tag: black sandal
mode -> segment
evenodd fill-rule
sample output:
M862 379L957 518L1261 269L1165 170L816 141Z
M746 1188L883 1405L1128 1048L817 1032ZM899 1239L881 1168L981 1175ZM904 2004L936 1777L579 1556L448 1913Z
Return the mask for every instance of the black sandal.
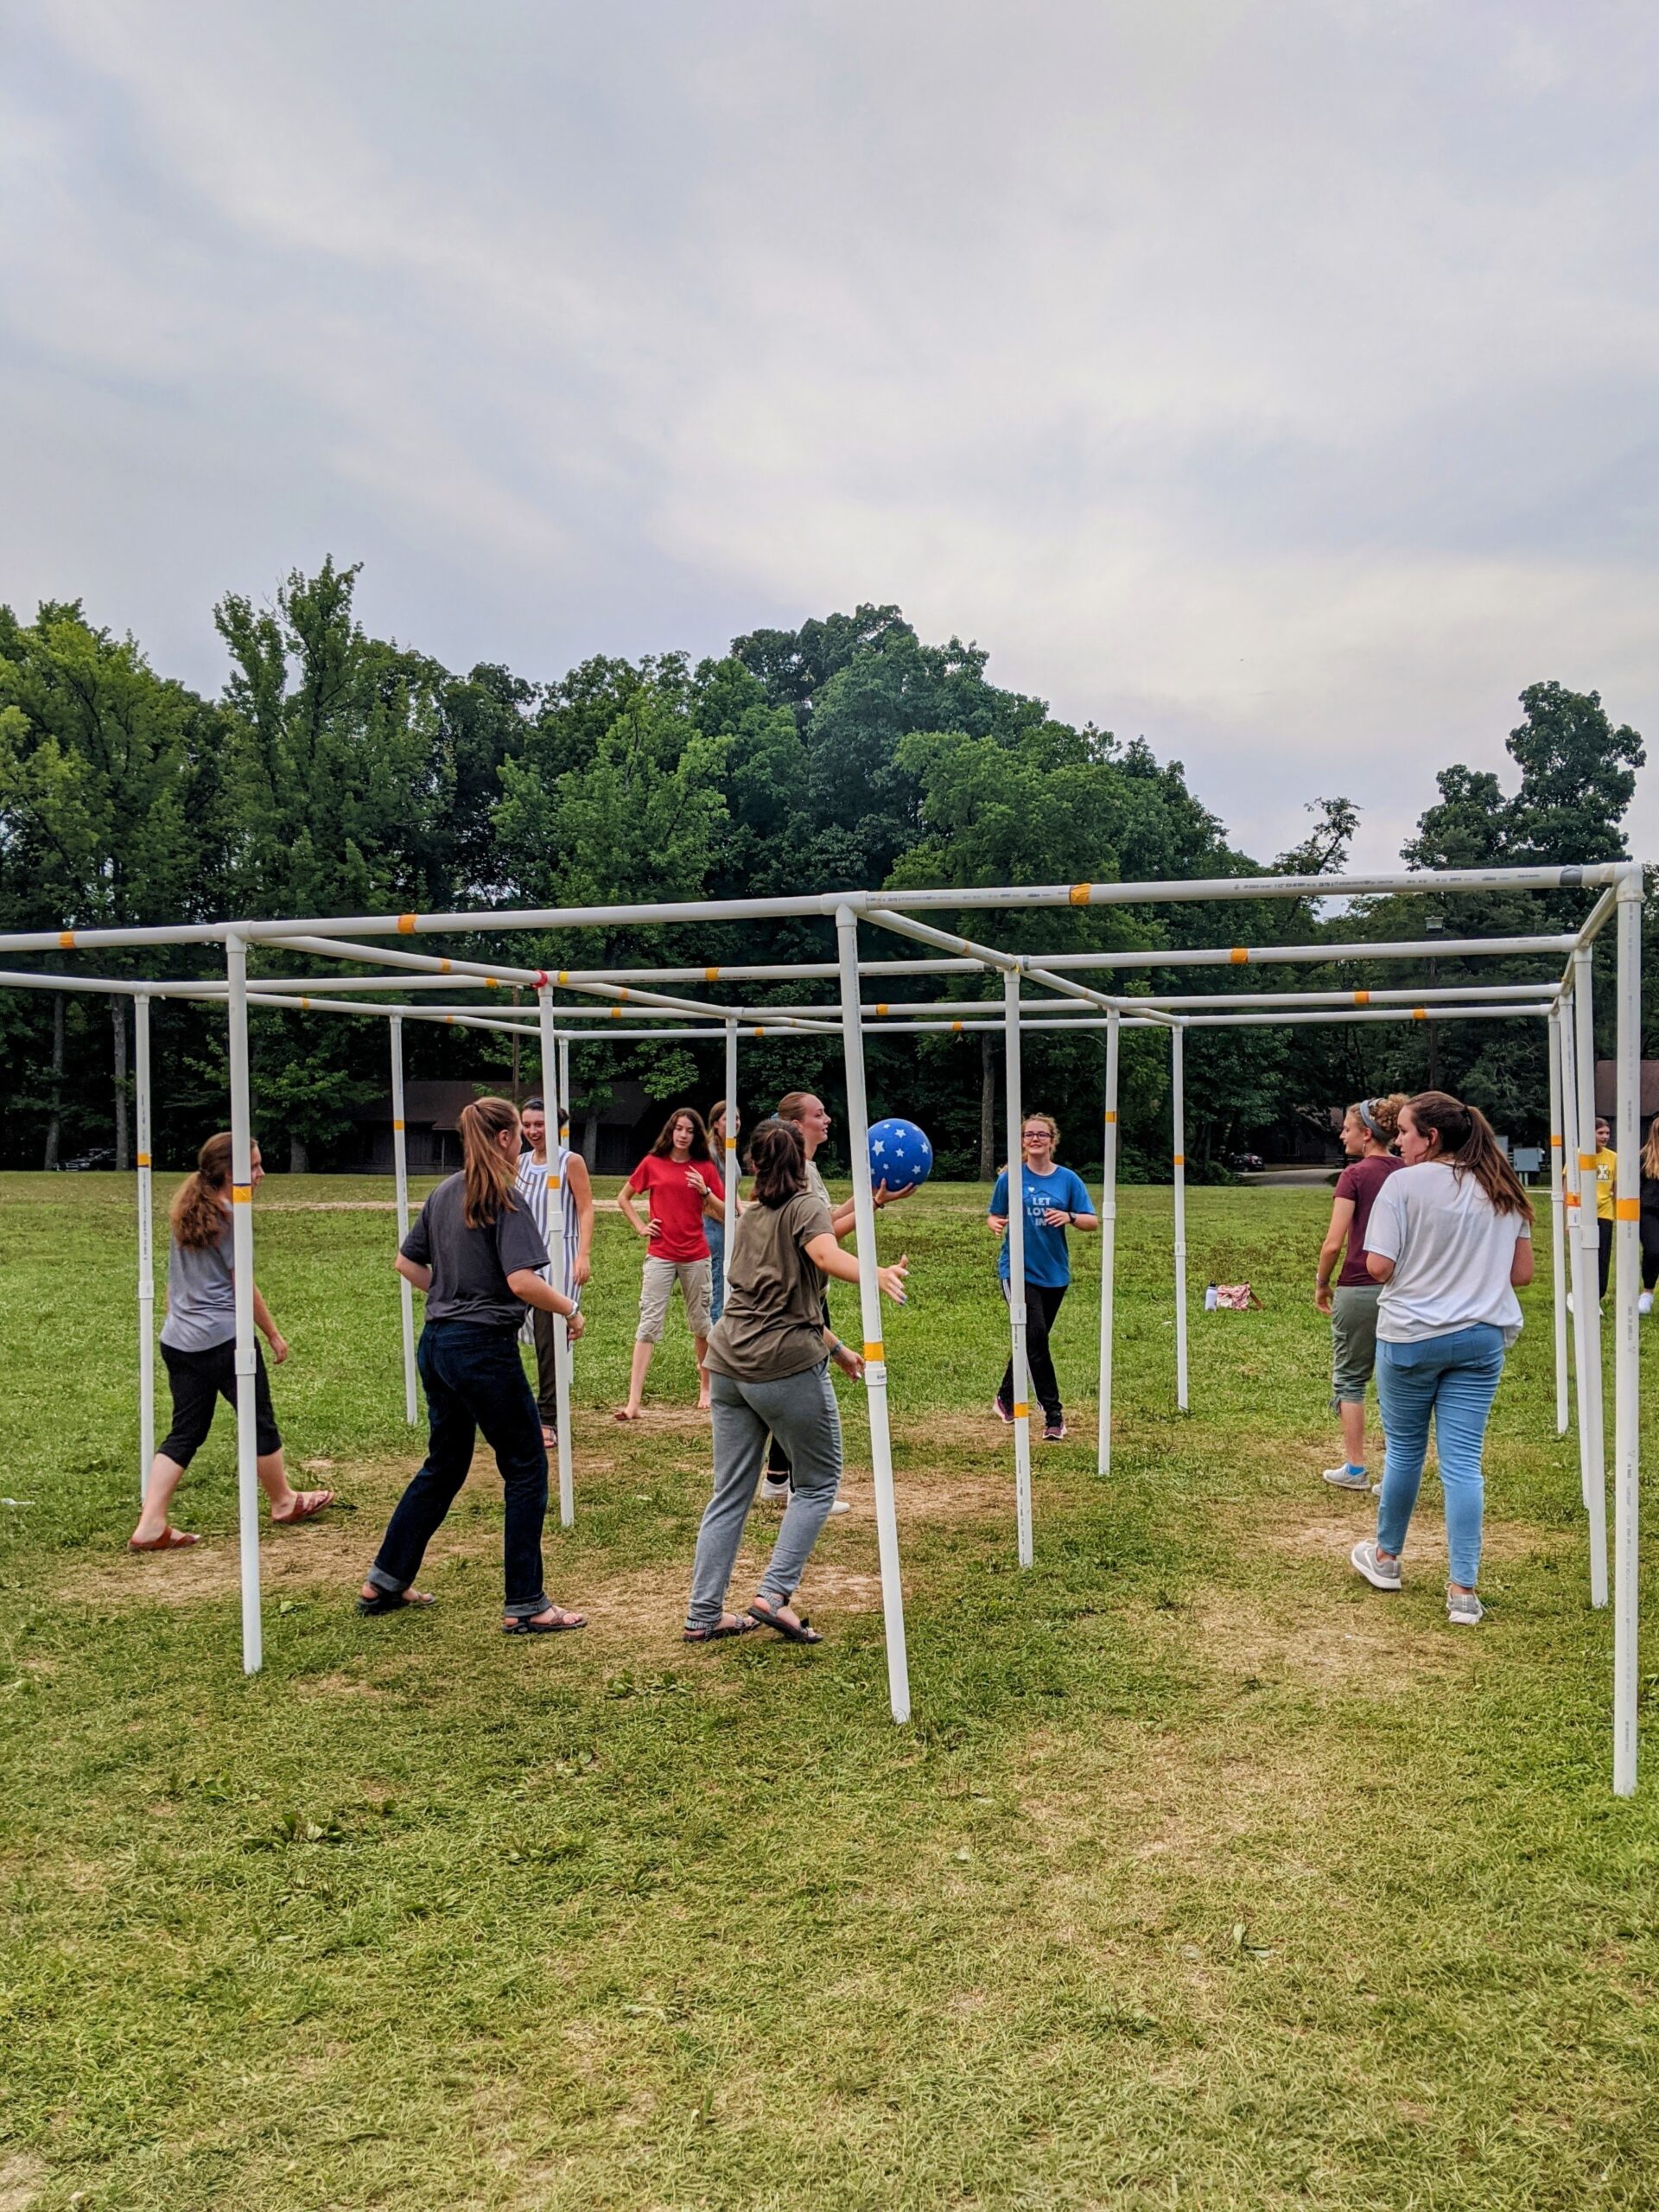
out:
M586 1616L570 1615L546 1622L532 1618L518 1618L503 1624L502 1633L508 1636L533 1636L577 1630L588 1625ZM559 1613L563 1614L564 1608L555 1608Z
M752 1632L761 1624L750 1613L747 1612L734 1617L729 1623L723 1620L711 1627L702 1628L688 1625L683 1630L683 1642L696 1644L741 1636Z
M791 1624L785 1622L766 1607L763 1599L757 1598L749 1607L749 1617L756 1625L768 1627L789 1642L803 1644L819 1644L824 1640L819 1632L811 1629L805 1617L800 1617L797 1624Z
M386 1592L372 1599L365 1599L359 1592L357 1601L357 1611L359 1615L372 1617L429 1606L436 1602L433 1597L425 1593L413 1594L404 1592Z

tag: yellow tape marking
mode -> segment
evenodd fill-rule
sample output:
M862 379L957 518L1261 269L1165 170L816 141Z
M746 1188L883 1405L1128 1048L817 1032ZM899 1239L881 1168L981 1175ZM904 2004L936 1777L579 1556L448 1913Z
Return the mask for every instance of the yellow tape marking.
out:
M953 1032L959 1032L963 1030L964 1025L959 1020L955 1020L950 1025Z
M250 1204L251 1198L251 1185L233 1185L232 1195L234 1203L238 1205Z
M1549 1140L1551 1148L1560 1148L1563 1144L1563 1136L1560 1134L1552 1134Z
M1578 1155L1579 1167L1581 1173L1588 1173L1593 1171L1597 1164L1595 1155L1580 1151Z
M888 1002L878 1002L875 1010L878 1015L885 1016L889 1011Z
M752 1033L755 1037L763 1037L766 1033L764 1027L756 1025Z
M1104 1122L1109 1125L1116 1123L1118 1117L1116 1109L1107 1109L1103 1115Z
M1173 1158L1173 1164L1177 1166L1185 1166L1185 1154L1174 1154Z
M1234 947L1230 953L1230 962L1233 964L1247 964L1249 958L1249 949L1243 947Z
M1352 995L1354 1004L1362 1006L1370 1004L1371 994L1369 990L1356 990Z
M881 1362L884 1357L884 1349L881 1340L877 1340L873 1343L867 1341L863 1346L863 1357L867 1363L874 1363Z
M442 1018L446 1025L453 1026L455 1017L450 1014L445 1014Z
M724 1148L728 1153L734 1152L737 1148L737 1139L728 1136L724 1141Z
M392 1125L395 1132L403 1132L405 1128L405 1123L404 1120L395 1118Z
M441 960L437 972L447 975L452 971L452 964L449 959L446 957Z
M557 976L557 982L562 987L565 986L568 982L569 971L559 971Z
M397 927L399 933L410 934L415 932L418 916L412 912L400 915L397 920Z
M299 1001L301 1010L309 1010L310 1003L308 997L302 996Z
M617 994L620 1001L626 1001L630 998L631 993L625 988L619 988Z
M1641 1213L1640 1198L1615 1198L1615 1218L1618 1221L1639 1221Z
M59 933L58 941L60 948L67 950L74 948L76 942L75 931L65 931Z
M1429 1018L1426 1008L1413 1008L1410 1018L1414 1021L1424 1021Z
M485 988L491 990L499 989L500 986L498 979L491 976L485 979Z
M1088 905L1090 901L1090 886L1085 882L1071 886L1069 894L1069 903L1077 906Z
M140 1167L149 1167L152 1163L152 1155L147 1152L139 1152L137 1156L137 1165Z
M704 979L712 983L719 979L720 970L717 966L709 966L704 969Z
M1029 1417L1029 1403L1016 1402L1013 1408L1014 1420L1024 1420Z
M1578 1208L1580 1204L1580 1199L1578 1194L1570 1190L1566 1193L1565 1203L1567 1208Z

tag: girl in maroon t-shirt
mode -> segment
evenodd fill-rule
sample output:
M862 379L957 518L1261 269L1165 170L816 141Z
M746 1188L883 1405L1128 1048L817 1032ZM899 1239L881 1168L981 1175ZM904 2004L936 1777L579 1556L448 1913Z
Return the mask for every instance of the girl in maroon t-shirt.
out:
M1365 1456L1365 1397L1375 1367L1377 1303L1381 1287L1371 1280L1365 1265L1364 1231L1378 1189L1402 1164L1392 1155L1404 1093L1357 1102L1348 1109L1339 1135L1350 1162L1337 1181L1330 1224L1319 1252L1314 1297L1316 1308L1332 1319L1333 1356L1332 1408L1340 1419L1345 1455L1344 1464L1324 1470L1324 1479L1333 1486L1361 1491L1371 1488ZM1332 1281L1339 1253L1343 1255L1341 1271Z
M710 1400L704 1360L710 1323L711 1257L702 1221L724 1204L723 1183L713 1160L707 1129L696 1110L683 1107L670 1116L654 1145L619 1193L619 1210L648 1247L642 1272L640 1313L632 1360L628 1399L615 1418L626 1422L639 1419L644 1382L657 1344L662 1335L675 1282L679 1281L695 1344L699 1373L699 1407L707 1408ZM642 1221L632 1202L637 1194L646 1197L648 1217Z

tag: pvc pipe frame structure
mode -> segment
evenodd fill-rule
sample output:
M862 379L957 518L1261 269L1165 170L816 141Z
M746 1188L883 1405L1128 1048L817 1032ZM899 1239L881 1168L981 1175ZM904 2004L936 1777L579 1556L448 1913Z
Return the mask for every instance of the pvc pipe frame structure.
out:
M251 1126L246 1017L250 1002L307 1007L305 995L249 987L246 951L251 944L439 974L460 982L497 980L535 985L543 1046L543 1082L568 1101L557 1060L563 1040L550 1018L552 978L543 972L448 963L344 941L423 935L834 915L840 1027L846 1052L861 1287L890 1693L895 1720L910 1713L886 1376L868 1160L862 973L970 973L1001 967L1004 976L1005 1051L1008 1058L1011 1317L1019 1404L1025 1406L1023 1211L1019 1118L1020 1031L1023 1027L1076 1026L1079 1016L1025 1017L1021 976L1107 1014L1106 1194L1101 1220L1116 1224L1117 1043L1123 1018L1171 1028L1175 1186L1178 1398L1185 1401L1183 1035L1187 1027L1398 1018L1390 1007L1355 1003L1346 1016L1306 1006L1255 1014L1183 1014L1074 985L1062 971L1076 968L1423 957L1423 944L1239 948L1125 956L1062 955L1038 963L949 937L912 919L916 912L1592 887L1604 894L1570 944L1573 957L1560 990L1544 1005L1472 1003L1458 1009L1457 1019L1547 1013L1567 1140L1594 1127L1590 947L1610 916L1617 918L1618 1197L1616 1198L1614 1788L1617 1795L1634 1791L1637 1762L1639 1366L1636 1297L1639 1287L1638 1122L1641 869L1636 862L1586 868L1425 871L1412 876L1231 878L1173 883L830 894L788 899L175 926L0 935L0 952L75 950L103 946L222 943L227 974L243 1656L246 1672L262 1664L252 1320ZM1594 1570L1598 1498L1605 1493L1600 1440L1599 1327L1595 1300L1574 1297L1581 1465ZM721 1019L733 1084L737 1010L619 988L623 971L560 971L564 988L644 1001L652 1019L669 1013ZM856 940L861 917L922 941L957 948L949 961L860 963ZM1575 1150L1579 1205L1563 1187L1561 1212L1578 1215L1573 1283L1594 1280L1594 1154ZM1031 1558L1028 1406L1024 1424L1016 1421L1016 1506L1022 1565ZM1440 957L1567 950L1560 938L1441 941ZM1103 1291L1101 1465L1110 1465L1110 1279ZM684 981L801 978L824 971L817 963L791 969L684 971ZM760 1033L819 1027L802 1010L765 1008ZM395 1053L401 1054L401 1023L425 1011L408 1006L346 1006L340 1011L378 1013L390 1019ZM214 986L134 986L134 996L219 996ZM124 987L58 976L15 978L37 987L111 990ZM144 1007L140 1132L147 1135L149 1110L147 1005ZM468 1027L512 1029L520 1025L469 1014L435 1016ZM679 980L679 971L639 971L651 982ZM1557 1334L1558 1427L1564 1346ZM148 1191L140 1232L141 1256L149 1234ZM1427 1019L1423 994L1407 1018ZM1557 1181L1567 1182L1552 1160L1552 1203Z

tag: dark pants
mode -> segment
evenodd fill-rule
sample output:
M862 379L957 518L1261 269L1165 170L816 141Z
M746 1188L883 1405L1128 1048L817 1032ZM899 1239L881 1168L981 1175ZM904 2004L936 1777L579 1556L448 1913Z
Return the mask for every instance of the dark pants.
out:
M1614 1223L1598 1219L1599 1242L1599 1294L1605 1300L1608 1287L1614 1243Z
M161 1343L172 1397L172 1427L158 1451L180 1466L188 1467L209 1433L218 1399L222 1396L234 1411L237 1402L234 1339L203 1351L182 1350ZM268 1376L261 1351L256 1346L255 1400L257 1453L264 1457L279 1451L282 1440L275 1419Z
M1030 1381L1048 1421L1056 1421L1063 1418L1063 1408L1048 1338L1069 1287L1027 1284L1027 1358ZM1013 1366L1011 1357L997 1394L1001 1403L1011 1410L1014 1402ZM1010 1294L1007 1281L1000 1278L1005 1299Z
M1659 1284L1659 1213L1644 1205L1640 1218L1640 1234L1642 1257L1642 1276L1643 1288L1650 1292Z
M537 1370L537 1407L542 1424L556 1433L557 1401L554 1335L554 1316L538 1308L531 1309Z
M427 1458L395 1510L367 1580L388 1592L403 1592L414 1581L428 1544L467 1480L479 1431L493 1451L505 1487L505 1612L522 1618L547 1611L540 1544L548 1496L547 1460L537 1408L518 1352L517 1331L455 1322L428 1323L420 1338L417 1360L429 1404L429 1439Z

